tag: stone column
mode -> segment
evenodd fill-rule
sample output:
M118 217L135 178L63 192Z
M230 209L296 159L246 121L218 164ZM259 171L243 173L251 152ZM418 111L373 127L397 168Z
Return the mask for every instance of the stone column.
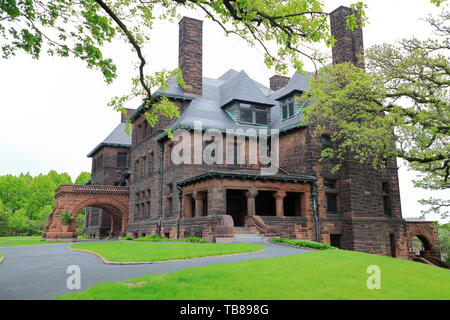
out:
M284 216L284 210L283 201L286 194L285 192L277 192L273 195L276 199L276 216Z
M258 195L258 191L256 190L250 190L246 193L247 201L247 214L248 216L252 216L256 214L255 209L256 211L255 200L256 196Z
M193 197L195 201L195 217L199 217L203 215L203 201L205 197L206 196L202 193L196 192L193 195Z
M192 197L190 194L187 194L183 195L183 214L185 218L189 218L192 217Z

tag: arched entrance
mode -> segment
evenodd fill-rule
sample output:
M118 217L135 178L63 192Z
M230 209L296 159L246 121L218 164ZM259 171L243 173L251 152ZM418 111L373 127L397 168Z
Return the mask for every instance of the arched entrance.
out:
M407 221L407 242L410 260L425 262L427 262L422 260L425 259L434 264L434 259L440 260L440 255L439 242L437 232L433 226L431 222L421 221Z
M55 192L55 206L49 217L49 220L44 232L43 237L48 241L77 241L76 222L77 216L81 210L87 207L95 207L100 208L109 213L111 217L111 231L117 233L124 234L128 222L129 212L129 187L86 185L88 186L72 185L61 185ZM68 211L74 218L68 227L68 231L64 230L61 214Z

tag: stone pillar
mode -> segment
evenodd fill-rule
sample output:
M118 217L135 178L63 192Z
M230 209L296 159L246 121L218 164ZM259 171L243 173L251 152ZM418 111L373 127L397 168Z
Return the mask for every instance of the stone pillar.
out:
M252 216L256 214L255 210L256 208L255 203L255 199L258 194L258 191L254 190L250 190L246 193L247 201L247 214L248 216Z
M193 195L193 197L195 201L195 217L199 217L203 215L203 201L205 197L206 196L202 193L196 192Z
M284 216L284 208L283 204L284 198L286 195L286 193L284 192L277 192L273 195L276 199L276 216Z
M217 215L223 215L227 214L226 209L226 189L224 188L219 188L213 187L208 190L207 213L208 216Z
M183 215L185 218L189 218L192 217L192 197L190 194L187 194L183 195Z

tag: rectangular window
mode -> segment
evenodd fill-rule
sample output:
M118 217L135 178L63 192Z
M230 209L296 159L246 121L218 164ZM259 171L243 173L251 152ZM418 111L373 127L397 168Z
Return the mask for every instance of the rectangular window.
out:
M280 102L281 114L282 120L285 120L294 117L295 115L296 108L298 108L298 104L295 101L296 97L298 97L298 94L291 95L293 96L288 97Z
M253 122L253 118L252 111L248 109L241 109L240 112L240 121L243 122L251 123Z
M239 121L245 123L249 123L263 125L267 125L268 123L268 110L265 106L240 103L240 108Z
M337 214L337 195L333 193L326 193L326 204L327 214Z
M256 120L256 124L267 125L268 123L268 121L267 112L255 112Z
M338 190L336 187L336 180L326 179L324 181L326 206L326 210L327 214L337 214L337 200Z
M118 153L117 160L117 166L120 167L127 167L127 153Z
M288 118L288 110L287 105L282 105L282 118L283 120Z

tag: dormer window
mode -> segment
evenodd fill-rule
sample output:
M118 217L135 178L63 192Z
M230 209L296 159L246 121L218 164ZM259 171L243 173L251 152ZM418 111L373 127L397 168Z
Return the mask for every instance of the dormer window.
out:
M297 94L292 94L284 99L281 100L280 103L281 120L283 121L291 118L295 116L296 113L299 109L299 104L295 102L295 98L300 96L300 94L296 93Z
M271 110L264 106L255 105L244 103L239 103L239 122L244 123L260 125L268 125L268 110Z

